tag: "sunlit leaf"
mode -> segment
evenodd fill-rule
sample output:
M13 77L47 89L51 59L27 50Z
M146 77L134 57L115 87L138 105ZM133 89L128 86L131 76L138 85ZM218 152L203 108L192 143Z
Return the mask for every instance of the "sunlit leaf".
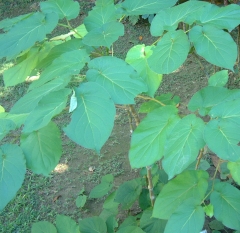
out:
M80 233L79 228L79 227L75 221L69 217L67 216L61 215L57 215L56 220L56 226L58 233Z
M228 72L227 70L223 70L221 71L220 71L211 76L208 80L208 85L211 86L223 86L227 83L228 79Z
M92 232L101 233L105 233L107 232L107 228L106 224L102 219L102 218L96 216L94 217L86 218L79 221L79 225L80 231L82 233L94 233Z
M239 185L240 185L240 160L239 160L235 162L228 162L227 166L230 171L231 174L234 181Z
M53 224L49 222L45 221L41 221L39 222L33 223L31 230L31 233L57 233L57 230Z

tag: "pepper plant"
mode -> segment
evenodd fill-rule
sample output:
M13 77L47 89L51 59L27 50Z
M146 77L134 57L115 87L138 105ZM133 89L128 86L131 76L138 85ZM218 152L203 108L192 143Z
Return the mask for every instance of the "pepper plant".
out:
M199 233L203 227L205 215L215 218L228 228L240 231L240 192L236 186L240 184L240 89L229 90L225 86L228 80L228 70L233 70L237 57L237 45L229 33L240 24L240 6L233 4L221 8L208 2L198 1L189 1L176 6L177 0L127 0L115 5L113 0L96 0L95 6L81 24L77 27L71 26L71 20L77 17L80 11L79 2L71 0L49 0L40 3L40 11L1 21L0 28L4 31L0 36L0 58L14 61L14 65L3 73L5 87L13 86L25 82L29 83L27 93L15 103L9 112L5 112L3 105L0 109L0 140L17 129L21 132L20 141L16 144L7 143L0 146L0 210L4 208L21 186L27 169L39 174L48 175L58 163L62 152L61 145L60 130L52 119L68 106L71 114L71 121L63 130L68 137L79 145L99 152L111 133L114 123L115 105L124 105L131 112L137 126L132 135L129 156L129 160L132 168L142 168L141 177L124 183L106 198L101 216L81 220L79 226L72 220L65 216L57 216L56 227L48 222L35 223L31 232L39 232L44 229L48 232L80 232L102 232L162 232L166 233L179 232ZM224 69L209 78L208 85L194 94L187 107L191 113L183 117L178 114L178 105L179 99L168 94L154 96L161 83L162 75L172 73L184 63L190 51L192 51L214 65ZM128 52L125 60L114 57L114 42L124 35L124 26L121 22L124 17L155 14L150 29L152 36L157 37L155 43L147 45L141 44L132 47ZM116 209L120 202L123 209L129 209L137 198L143 211L140 220L127 218L119 228L116 221ZM205 166L207 162L202 159L204 146L208 148L220 158L214 176L210 178ZM112 189L112 178L108 175L89 197L101 197ZM234 181L230 183L216 179L218 167L225 161ZM140 111L148 114L140 123L134 108L135 98L149 100L141 106ZM51 38L50 33L58 26L68 28L69 33ZM69 85L72 78L77 78L81 84L72 90ZM78 205L82 206L81 202L87 199L81 194L78 199ZM178 29L179 23L185 23L187 30ZM80 75L83 68L87 69L86 75ZM155 168L160 161L162 169ZM204 122L204 116L208 116L209 120ZM105 191L99 194L102 187Z

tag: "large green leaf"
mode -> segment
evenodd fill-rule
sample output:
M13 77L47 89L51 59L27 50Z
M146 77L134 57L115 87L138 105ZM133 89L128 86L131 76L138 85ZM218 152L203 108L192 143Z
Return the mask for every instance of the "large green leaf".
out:
M72 90L68 89L63 89L55 92L52 92L45 96L39 101L38 105L28 116L24 124L24 128L22 132L27 133L38 130L43 127L47 125L51 120L51 119L62 111L66 106L67 100L68 100L68 96Z
M230 171L232 177L235 182L239 185L240 185L240 160L239 160L235 162L228 162L227 167Z
M125 61L132 66L144 80L147 85L148 89L147 93L148 95L153 97L155 93L159 86L162 79L162 75L156 73L150 69L147 58L152 55L152 49L151 51L152 46L146 46L144 44L135 46L128 51Z
M24 82L31 73L36 66L38 61L38 49L36 48L32 48L28 53L26 59L16 65L5 71L3 76L4 78L4 83L6 87L11 86Z
M84 67L85 63L86 63L90 60L88 55L85 50L75 50L68 52L64 53L59 57L54 60L51 65L48 66L42 73L39 79L33 82L29 88L29 90L31 90L37 87L39 87L55 78L65 76L63 77L79 74L80 70Z
M69 217L67 216L61 215L57 215L56 220L56 226L58 233L80 233L79 228L79 227L76 222Z
M41 2L40 5L42 12L47 13L57 13L60 19L66 18L66 19L70 20L76 18L78 15L80 10L80 6L78 2L77 1L69 0L47 0L49 1Z
M194 115L188 115L180 120L175 126L172 130L165 144L166 149L164 153L163 166L164 169L168 175L169 179L180 173L185 169L193 162L195 161L199 153L199 150L204 147L205 143L203 139L203 132L205 125L202 119L198 118Z
M127 181L120 185L116 192L115 201L121 204L122 205L122 209L130 209L133 204L138 198L142 190L141 180L139 179L132 179L134 180Z
M217 72L208 79L208 85L211 86L222 86L226 85L226 84L228 80L228 72L227 70L223 70L218 72Z
M155 36L161 36L165 30L168 31L173 31L178 27L178 23L184 20L188 15L193 14L205 5L208 3L204 2L197 2L189 1L184 3L170 8L165 10L161 10L154 18L151 24L151 26L150 30L152 35Z
M165 34L157 45L153 50L153 54L149 57L148 61L151 69L157 73L162 74L168 74L174 71L182 65L186 59L189 52L190 46L190 44L187 36L184 32L183 30L176 30L178 31L169 32Z
M220 29L226 29L230 31L232 30L239 25L240 21L240 6L235 4L233 4L223 7L219 7L213 4L208 4L203 10L198 12L195 16L198 23L205 25L210 25Z
M224 101L228 98L233 94L232 91L229 90L225 88L217 86L208 86L195 93L189 102L188 107L189 110L193 112L198 110L200 115L204 116L208 114L212 107Z
M96 217L86 218L84 219L79 221L80 232L83 233L105 233L107 232L107 228L106 224L102 219L102 218L95 216Z
M190 171L185 171L170 181L165 185L156 199L153 211L153 217L163 219L169 219L171 215L175 212L180 205L187 200L193 196L197 203L201 203L202 199L203 199L208 187L208 180L209 176L206 171L198 170L192 170Z
M18 190L22 185L24 178L26 170L25 158L24 157L22 150L17 145L9 144L5 144L0 147L0 203L0 212L5 207L10 200L14 198Z
M144 231L140 228L136 226L128 226L124 227L118 230L116 233L144 233Z
M214 216L217 220L222 222L223 224L229 228L237 230L240 230L240 192L239 190L228 183L224 182L224 183L220 182L214 185L214 190L211 195L210 197L210 201L213 206L214 210Z
M228 160L234 162L240 159L240 148L238 144L240 140L240 126L236 127L236 124L232 124L226 121L216 120L211 120L206 126L204 132L204 138L210 150L211 150L224 160Z
M30 113L36 107L38 103L43 97L52 92L60 90L64 88L68 83L70 79L70 77L66 78L67 77L60 77L49 82L42 86L31 91L26 94L15 103L10 112L11 113L15 114Z
M199 205L201 201L196 201L194 197L185 202L184 201L172 215L168 221L165 229L164 233L171 233L175 232L182 233L198 233L201 231L204 224L205 216L203 207Z
M78 104L77 108L74 110L70 124L64 129L64 130L68 137L77 143L86 148L93 149L99 152L101 148L108 138L110 136L113 126L115 114L115 108L114 104L109 95L104 88L96 83L90 82L82 84L75 90Z
M110 22L103 24L101 27L93 29L83 38L83 43L89 46L105 46L109 48L119 37L124 35L124 26L119 22Z
M58 128L55 123L51 122L48 125L38 131L35 131L29 134L22 135L21 140L21 147L26 157L27 167L37 174L42 174L47 176L57 165L61 156L62 150L60 135L60 132Z
M132 135L130 151L129 152L129 157L130 163L132 168L138 168L147 166L151 165L157 161L161 159L164 154L164 148L166 141L167 135L178 121L179 121L179 117L177 115L177 109L173 106L167 106L160 108L156 109L148 114L142 121L133 133Z
M16 128L16 124L10 119L0 118L0 140L1 140L7 135L9 131L14 130ZM0 115L2 115L1 113Z
M89 31L99 28L106 23L113 22L115 22L117 18L116 9L113 3L112 1L112 3L106 6L98 7L94 7L92 11L90 11L88 15L84 20L84 24L88 32Z
M31 233L57 233L57 230L53 224L49 222L45 221L41 221L39 222L33 223L31 230Z
M122 3L122 7L124 11L124 14L129 15L137 15L152 14L157 13L161 10L172 6L178 1L176 0L167 0L169 1L163 0L126 0Z
M0 36L0 58L5 57L13 57L17 55L22 51L27 49L34 45L35 41L41 41L45 38L46 34L51 32L54 29L58 22L58 16L53 13L45 15L39 12L37 12L31 16L21 21L17 24L9 31L7 33Z
M220 67L221 67L233 70L234 65L237 57L237 46L231 36L227 32L218 29L212 26L206 25L202 27L200 26L195 26L191 29L189 33L189 37L195 48L197 53L209 62Z
M142 230L147 233L163 233L166 225L167 221L165 220L154 218L152 216L152 208L145 210L142 215L140 221L140 226Z
M17 128L20 128L22 124L23 124L26 119L28 115L29 114L12 114L5 112L1 113L0 114L0 120L11 120L15 124ZM3 125L5 124L1 124L3 128L7 127Z
M124 61L120 59L115 57L106 56L104 57L96 58L90 61L88 65L89 69L86 75L88 80L98 83L102 86L110 93L111 97L116 104L135 104L134 98L140 93L146 91L146 87L142 80L135 78L137 75L133 68Z

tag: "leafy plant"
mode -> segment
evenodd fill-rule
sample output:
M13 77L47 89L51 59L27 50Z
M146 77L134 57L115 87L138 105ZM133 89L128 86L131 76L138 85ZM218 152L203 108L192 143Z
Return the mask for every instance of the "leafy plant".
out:
M60 131L52 119L66 108L71 91L69 84L73 77L78 77L80 85L74 88L70 103L71 121L63 130L70 139L82 146L99 152L111 133L114 123L115 105L126 105L135 121L137 126L132 135L129 159L132 168L143 168L141 177L124 183L105 200L102 213L98 216L81 220L79 226L66 216L57 216L56 227L48 222L35 223L31 231L37 233L46 228L45 232L116 232L166 232L200 232L203 226L205 215L214 217L226 227L240 231L240 191L232 184L217 180L216 176L219 166L227 160L227 166L235 182L239 184L240 138L240 90L228 90L225 86L228 80L228 70L223 70L210 77L208 85L194 94L187 107L192 113L183 117L178 114L179 99L169 94L154 97L156 91L160 86L162 75L172 73L183 64L191 50L209 62L225 69L233 70L237 57L237 46L229 32L240 24L240 6L232 4L222 8L203 1L190 1L175 6L177 0L128 0L116 5L110 0L96 0L96 5L84 20L84 23L73 29L69 21L79 14L80 7L77 2L70 0L50 0L40 3L41 11L1 21L0 28L5 31L0 37L0 58L4 57L15 62L14 66L4 72L4 86L13 86L31 79L30 77L39 73L39 78L29 84L27 93L15 103L9 112L4 112L4 105L0 109L0 139L4 138L15 129L21 129L20 144L3 144L0 148L0 209L4 208L21 186L27 168L38 174L48 175L58 163L61 155L61 146ZM150 45L137 45L130 49L125 60L115 57L113 51L115 41L124 34L124 27L120 20L125 16L145 15L156 14L150 28L151 34L158 37L157 41ZM118 204L124 209L129 209L137 199L143 211L140 217L128 217L119 227L116 219ZM215 174L211 179L204 168L208 167L207 161L202 160L203 150L206 146L219 157ZM101 197L112 190L113 176L107 175L102 181L89 195L93 198ZM139 110L149 113L141 122L133 106L136 98L148 100ZM47 35L57 26L69 28L69 33L48 39ZM76 202L79 207L83 207L87 197L81 192ZM177 29L180 22L189 26L187 31ZM87 63L86 75L80 74ZM205 122L202 116L209 116L210 120ZM160 162L163 170L155 165ZM67 23L60 22L63 18Z

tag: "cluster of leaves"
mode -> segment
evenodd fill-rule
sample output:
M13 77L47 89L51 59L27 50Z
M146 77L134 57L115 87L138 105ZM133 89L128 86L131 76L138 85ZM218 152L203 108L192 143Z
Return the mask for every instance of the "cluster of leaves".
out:
M9 112L5 112L2 106L0 110L0 140L13 130L21 129L20 145L12 144L5 144L0 147L0 210L14 197L22 183L27 168L38 174L48 175L58 163L61 155L61 146L60 131L52 119L65 109L71 90L68 85L73 76L78 76L87 63L88 70L84 78L80 79L80 85L74 89L71 99L70 109L72 113L70 122L63 130L70 139L82 146L99 152L111 133L114 124L115 104L122 105L135 104L135 98L142 93L152 100L141 107L141 112L148 112L147 117L141 122L132 135L129 157L132 168L140 168L151 165L163 158L162 164L170 182L164 184L153 208L143 213L143 224L155 223L155 219L149 219L152 215L156 220L159 232L200 232L204 222L204 211L208 216L213 216L229 228L240 230L239 198L240 191L228 183L214 181L209 184L208 172L201 170L187 170L195 162L200 149L207 145L220 159L228 161L228 167L234 180L239 184L240 149L238 144L240 140L240 116L238 107L240 102L240 90L229 90L224 87L229 77L226 70L217 73L209 79L208 86L197 92L190 101L188 107L191 112L210 116L210 122L205 122L194 113L180 118L176 104L180 101L176 97L172 99L170 95L154 96L161 82L162 74L168 74L179 68L185 61L191 49L214 65L232 70L237 57L237 46L228 32L234 29L240 22L240 7L234 4L221 8L206 2L191 1L174 6L178 0L127 0L114 6L113 0L96 0L96 5L80 25L73 29L69 21L79 15L80 7L78 3L72 0L50 0L40 3L41 12L32 13L1 21L0 28L6 32L0 35L0 58L15 59L15 65L3 73L5 86L13 86L31 79L27 77L40 74L39 78L31 83L26 94L16 102ZM160 38L152 45L137 45L130 49L125 60L106 55L118 38L124 34L124 27L120 20L124 16L146 15L144 14L156 14L150 28L151 34ZM143 191L139 180L133 180L134 184L126 183L124 187L128 185L134 201ZM45 37L58 25L67 27L70 33L49 39ZM125 191L119 191L119 196L111 197L125 209L131 208L132 202L129 198L124 204L120 199L127 195ZM87 219L80 223L81 232L87 232L89 225L103 220L95 216L91 221ZM180 21L188 25L189 31L176 30ZM103 179L102 188L111 187L110 183ZM80 207L86 198L80 194L78 202ZM63 19L67 25L58 22ZM210 197L210 205L205 204ZM61 233L59 225L57 219L57 228ZM111 216L108 222L114 222ZM106 232L106 226L100 232ZM151 231L144 228L145 233Z

